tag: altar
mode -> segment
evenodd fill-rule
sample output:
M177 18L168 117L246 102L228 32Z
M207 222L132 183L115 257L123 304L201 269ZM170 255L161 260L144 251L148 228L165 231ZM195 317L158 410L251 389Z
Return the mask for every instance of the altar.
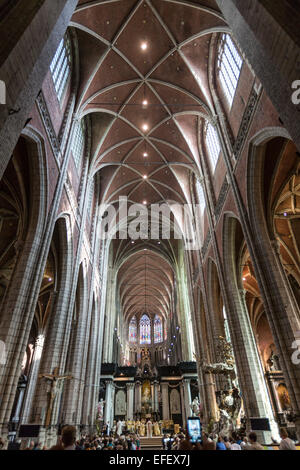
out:
M199 397L199 392L197 378L196 363L180 363L176 366L153 366L146 352L138 367L118 366L114 364L103 364L100 391L100 397L105 403L103 423L109 423L110 428L115 428L118 421L124 422L124 430L138 434L142 437L147 436L147 422L152 422L152 436L160 436L166 433L179 433L181 429L186 427L188 417L192 416L191 406L195 397Z

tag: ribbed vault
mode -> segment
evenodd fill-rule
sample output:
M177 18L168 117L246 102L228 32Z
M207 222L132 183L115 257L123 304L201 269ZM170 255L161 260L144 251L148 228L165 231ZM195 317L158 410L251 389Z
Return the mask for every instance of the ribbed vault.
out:
M189 1L167 0L120 0L90 1L81 0L70 24L76 29L80 62L80 81L76 112L79 118L89 115L92 133L91 173L100 172L101 202L116 204L120 196L126 196L130 202L148 205L156 203L182 204L191 202L190 180L192 172L201 177L200 163L201 153L199 135L205 121L213 121L216 113L210 88L209 69L212 37L217 33L229 30L214 0ZM142 241L132 246L130 241L114 240L113 245L115 262L119 263L131 254L133 250L138 250L121 268L119 274L122 305L126 316L142 308L148 310L159 310L165 317L170 309L172 273L166 262L176 263L178 240L158 243L158 241ZM152 250L160 250L165 258L165 262ZM149 265L145 271L145 260Z

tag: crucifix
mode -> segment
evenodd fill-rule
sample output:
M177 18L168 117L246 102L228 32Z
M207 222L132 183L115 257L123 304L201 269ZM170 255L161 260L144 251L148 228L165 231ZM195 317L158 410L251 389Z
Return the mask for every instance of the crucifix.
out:
M73 376L69 375L59 375L59 368L57 367L53 370L53 374L41 374L40 373L39 378L43 378L51 382L51 389L49 393L49 398L47 412L45 422L45 426L49 426L51 423L51 419L53 408L54 403L57 393L59 389L60 381L62 384L64 380L69 380L73 379Z

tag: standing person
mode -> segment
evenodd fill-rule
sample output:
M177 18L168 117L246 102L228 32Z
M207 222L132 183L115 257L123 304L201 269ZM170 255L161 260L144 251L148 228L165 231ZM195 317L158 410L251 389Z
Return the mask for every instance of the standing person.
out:
M123 425L121 420L118 420L116 428L116 432L119 438L122 434Z
M231 444L231 449L229 450L234 450L234 451L238 450L242 450L241 445L240 447L240 443L239 445L237 441L238 439L238 437L236 433L232 433Z
M148 438L152 438L152 422L150 419L147 423L147 436Z
M61 439L64 450L75 450L76 434L76 428L73 426L65 426L62 430L62 435Z
M223 440L226 448L226 450L231 450L231 445L227 436L224 436Z
M289 438L287 430L284 428L280 428L280 435L281 439L282 439L280 443L279 450L297 450L294 442Z
M167 450L167 444L166 446L167 440L167 436L165 433L162 438L162 446L164 450Z
M219 436L216 443L216 450L227 450L226 446L222 437L220 436Z
M170 436L168 436L169 438L167 442L167 450L170 451L172 450L172 447L174 439L173 436L168 435Z
M258 442L257 441L257 436L255 432L251 432L248 437L248 440L246 437L244 440L244 444L242 444L243 451L244 450L264 450L263 446ZM248 441L249 439L249 443Z

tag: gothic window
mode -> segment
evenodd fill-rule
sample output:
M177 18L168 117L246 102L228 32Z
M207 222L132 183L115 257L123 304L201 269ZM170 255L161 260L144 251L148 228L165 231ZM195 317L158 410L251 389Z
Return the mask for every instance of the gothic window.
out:
M196 183L196 195L197 209L195 213L196 215L197 221L197 225L199 232L201 242L203 242L204 234L204 228L203 217L206 205L206 203L204 191L203 187L200 181L197 178Z
M61 103L61 101L69 79L71 74L72 60L71 46L71 42L68 34L66 34L60 43L53 59L51 63L50 68L54 84L58 99Z
M129 342L134 343L136 343L137 339L137 322L135 317L132 317L132 318L129 324Z
M150 318L147 316L149 315L144 314L141 319L140 322L140 344L151 344L151 325Z
M199 180L197 179L196 183L197 197L197 202L199 206L201 216L202 215L203 215L206 205L206 202L203 187Z
M210 123L208 123L205 130L205 140L207 148L212 171L214 171L216 166L221 148L220 149L220 144L217 132L215 127Z
M88 202L87 213L90 218L91 220L92 218L92 210L91 212L92 207L93 199L95 188L95 182L94 177L91 182L89 187Z
M231 342L230 332L228 322L226 311L224 306L223 308L223 312L224 326L226 340L227 342Z
M229 34L223 34L220 45L218 60L218 68L219 78L230 107L232 106L233 101L242 67L243 60L238 51L231 38Z
M82 120L77 122L75 125L74 133L73 137L72 152L75 163L77 168L79 168L81 161L83 153L84 148L85 126L85 122L83 118Z
M160 343L163 341L163 331L162 322L161 318L157 315L156 314L154 321L154 342L155 344Z

